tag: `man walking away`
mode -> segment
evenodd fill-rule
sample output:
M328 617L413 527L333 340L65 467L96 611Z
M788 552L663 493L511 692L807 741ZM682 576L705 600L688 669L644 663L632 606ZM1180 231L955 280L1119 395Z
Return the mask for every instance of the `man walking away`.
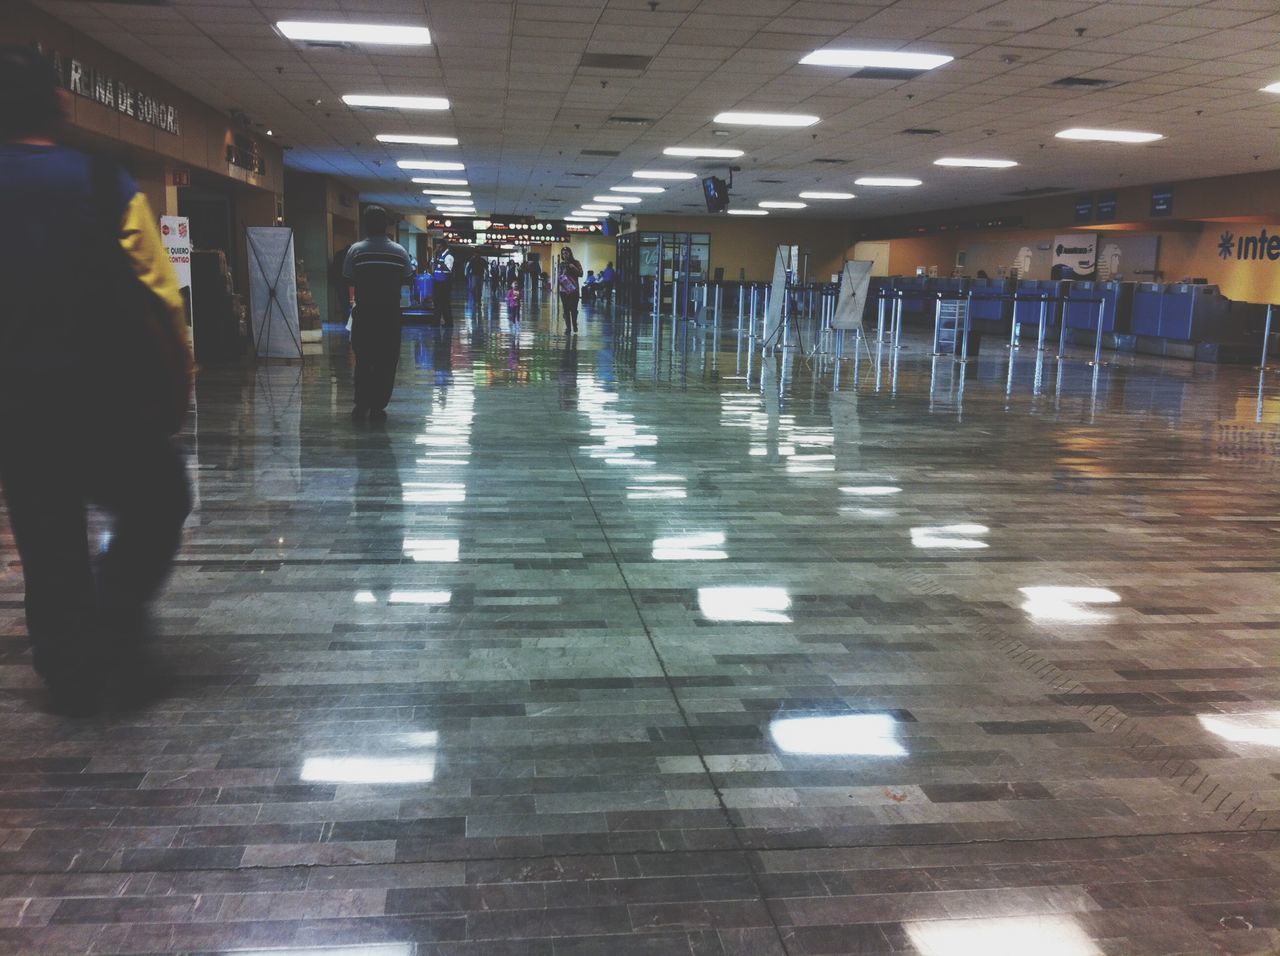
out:
M433 277L433 300L436 314L443 325L453 325L452 300L452 281L455 262L454 256L449 250L447 242L442 238L436 238L434 242Z
M192 363L183 299L151 210L132 178L115 165L56 143L68 96L50 62L29 47L0 46L0 284L0 481L25 582L25 612L34 668L48 686L52 711L67 716L90 716L111 700L127 708L143 703L162 692L161 675L145 651L146 607L168 577L191 503L183 459L172 441L189 405ZM91 560L86 511L92 501L113 519L106 551ZM69 263L76 271L76 281L68 281Z
M413 277L412 260L407 251L387 236L391 218L383 207L371 204L362 214L366 239L351 245L342 273L355 290L355 304L352 322L351 345L355 358L353 419L359 420L367 414L374 420L385 420L385 409L391 398L401 347L401 329L400 288Z

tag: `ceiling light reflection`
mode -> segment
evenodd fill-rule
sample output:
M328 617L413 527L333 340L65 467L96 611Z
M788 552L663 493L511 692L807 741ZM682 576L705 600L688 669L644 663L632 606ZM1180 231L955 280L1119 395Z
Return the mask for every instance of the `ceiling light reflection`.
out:
M454 563L460 561L460 539L436 539L404 538L403 549L406 556L417 562L443 562Z
M905 756L908 752L896 738L897 723L889 714L842 714L838 715L777 718L771 721L769 731L776 747L786 753L819 756L849 755L870 756Z
M786 612L791 608L791 599L785 588L776 587L730 586L698 588L699 609L703 616L712 621L760 623L791 623L792 619Z
M1120 602L1121 598L1116 592L1104 588L1090 587L1039 586L1019 588L1025 599L1021 607L1032 620L1040 622L1075 623L1099 623L1111 620L1111 615L1088 610L1082 605L1097 604L1112 604Z
M840 488L841 493L853 496L866 497L887 496L900 493L902 489L896 486L881 485L873 486L846 486Z
M1040 956L1102 956L1102 951L1077 923L1068 916L1051 914L1031 916L912 921L904 924L913 946L924 956L1025 956L1030 953Z
M443 590L405 590L390 592L387 603L393 605L402 604L418 605L423 606L448 604L451 600L451 591Z
M1280 748L1280 711L1269 711L1250 714L1201 715L1197 718L1205 729L1228 741L1260 745Z
M728 554L720 548L726 543L726 536L722 531L657 538L653 541L652 556L654 560L727 560Z
M397 757L310 757L305 760L299 778L306 782L359 784L399 784L431 782L434 778L436 762L434 755Z
M962 550L973 550L988 549L988 543L978 540L973 536L986 534L990 531L986 526L977 524L955 524L953 525L926 527L914 527L910 529L912 544L918 548L944 548Z

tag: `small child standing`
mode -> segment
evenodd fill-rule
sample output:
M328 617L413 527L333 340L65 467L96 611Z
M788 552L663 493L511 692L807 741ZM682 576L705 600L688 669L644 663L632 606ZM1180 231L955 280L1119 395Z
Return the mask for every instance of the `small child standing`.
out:
M518 281L511 281L507 294L508 321L514 324L520 322L521 302L521 290Z

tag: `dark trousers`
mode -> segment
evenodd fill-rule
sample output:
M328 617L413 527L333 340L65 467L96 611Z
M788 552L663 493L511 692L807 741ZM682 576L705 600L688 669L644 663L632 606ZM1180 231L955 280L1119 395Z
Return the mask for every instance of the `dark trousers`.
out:
M433 302L436 315L440 322L444 324L453 324L452 299L452 281L435 279L433 283Z
M137 655L146 632L145 608L166 580L181 539L181 528L190 509L190 492L182 456L169 438L161 434L78 433L55 422L24 420L0 431L0 476L25 580L25 610L35 669L50 683L95 677L104 666ZM90 502L101 507L114 519L107 548L91 560L86 509Z
M353 324L351 344L356 361L354 373L354 403L357 407L374 410L384 410L391 399L401 348L401 318L398 311L394 314L367 316L358 311Z
M566 324L570 331L577 331L577 325L579 306L579 292L572 293L560 292L560 296L564 312Z

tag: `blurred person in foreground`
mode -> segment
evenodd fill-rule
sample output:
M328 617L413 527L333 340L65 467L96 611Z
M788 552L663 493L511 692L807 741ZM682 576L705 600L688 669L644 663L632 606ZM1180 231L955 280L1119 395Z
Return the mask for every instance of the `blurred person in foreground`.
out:
M25 613L35 669L49 687L51 711L68 716L91 716L109 703L126 708L140 705L164 692L163 674L147 651L147 608L171 570L191 501L184 460L174 441L189 405L193 364L184 301L149 204L130 175L113 163L57 143L70 100L49 60L31 48L0 45L0 290L0 481L25 582ZM112 519L105 549L91 557L86 509L95 504Z

